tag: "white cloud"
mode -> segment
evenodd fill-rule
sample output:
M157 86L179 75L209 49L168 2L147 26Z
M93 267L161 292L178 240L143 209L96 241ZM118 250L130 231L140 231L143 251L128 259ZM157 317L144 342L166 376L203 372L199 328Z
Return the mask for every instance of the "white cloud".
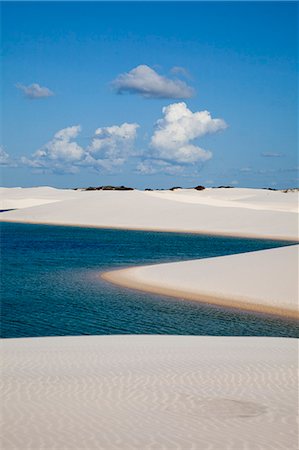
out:
M23 91L25 97L29 99L38 99L53 96L54 94L49 88L45 87L41 87L38 83L34 83L30 85L26 86L20 83L17 83L16 86L19 89Z
M22 163L36 170L43 171L48 171L58 173L75 173L79 171L81 167L87 167L99 171L106 171L110 172L120 168L125 162L128 157L136 154L134 147L137 131L139 124L134 124L125 123L119 126L115 126L99 128L95 131L95 135L90 146L84 149L75 140L78 136L81 130L80 125L65 128L55 133L54 138L38 150L30 158L24 157L20 158Z
M132 151L132 147L136 138L137 132L139 125L136 123L124 123L120 126L116 126L98 128L95 132L95 136L93 140L89 149L91 153L96 153L100 152L114 157L120 153L124 155L124 150L128 152Z
M12 158L4 149L1 145L0 148L0 166L5 167L17 167L17 163L16 159Z
M137 123L124 123L120 126L114 125L116 126L98 128L95 132L95 136L92 141L91 145L88 147L89 157L93 159L95 167L102 168L110 171L114 168L118 168L125 163L126 159L131 156L135 156L137 153L134 147L136 137L139 126Z
M137 164L136 171L137 172L144 175L151 175L159 173L162 173L168 175L175 175L182 174L184 173L184 169L182 166L164 161L160 160L148 159Z
M9 154L2 148L4 147L0 147L0 165L3 166L9 166L11 161L10 158Z
M79 161L82 157L84 153L84 149L71 139L75 139L81 131L81 127L79 125L77 126L68 127L61 130L55 134L53 139L42 148L36 152L32 155L42 160L44 158L47 160L59 160L67 162Z
M76 164L82 160L85 153L84 149L73 140L78 136L82 128L78 125L76 126L68 127L61 130L56 133L51 141L50 141L34 153L31 158L24 157L20 159L22 163L36 169L47 170L54 172L69 172L73 173L78 171Z
M150 139L147 152L136 151L135 143L139 126L137 123L126 123L96 129L89 145L82 147L77 141L81 129L80 125L65 128L55 133L52 139L29 157L22 157L20 162L38 171L48 171L58 173L77 173L82 167L98 171L118 172L126 162L138 159L136 170L142 174L162 173L172 175L178 174L183 175L197 174L203 162L209 160L212 156L211 152L198 146L195 140L209 133L214 133L219 130L225 129L227 125L222 119L213 119L208 111L191 112L184 103L175 103L163 108L163 118L158 120L153 134Z
M54 139L59 140L67 140L74 139L78 136L81 131L81 126L79 125L75 126L73 126L65 128L59 131L54 135Z
M113 86L117 93L124 93L139 94L146 98L171 98L175 99L186 98L191 98L194 94L194 90L183 81L176 79L171 79L160 75L153 69L146 65L140 65L130 71L119 75L112 83Z
M112 172L119 171L121 167L125 163L126 159L124 158L112 158L106 157L108 158L97 159L88 153L80 165L84 167L84 166L94 170L102 172L103 171L108 172Z
M163 108L163 118L157 121L155 131L151 139L151 146L154 158L160 159L175 163L184 164L189 164L206 161L212 157L211 152L193 144L192 141L209 133L214 133L227 127L226 123L221 119L213 119L208 111L193 112L189 110L186 104L182 103L175 103Z

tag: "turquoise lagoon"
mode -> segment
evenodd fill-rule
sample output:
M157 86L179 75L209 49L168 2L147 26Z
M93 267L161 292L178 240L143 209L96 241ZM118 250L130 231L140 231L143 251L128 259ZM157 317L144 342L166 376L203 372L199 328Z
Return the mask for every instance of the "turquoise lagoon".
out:
M225 237L179 233L166 233L41 225L1 223L1 338L74 335L142 334L219 335L284 336L295 337L299 335L298 325L295 321L208 305L190 301L154 295L115 286L102 280L99 275L103 271L137 265L211 257L259 250L289 245L289 242Z

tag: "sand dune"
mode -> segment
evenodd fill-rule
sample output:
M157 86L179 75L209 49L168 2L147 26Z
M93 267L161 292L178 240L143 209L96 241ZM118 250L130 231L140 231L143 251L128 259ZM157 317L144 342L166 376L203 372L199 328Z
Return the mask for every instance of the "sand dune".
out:
M92 336L84 337L13 339L2 341L2 355L5 365L3 373L3 405L2 449L15 449L157 449L243 450L297 449L297 427L296 423L297 395L296 361L297 343L292 339L265 338L193 337L173 336Z
M298 192L283 192L258 189L207 189L200 191L183 189L172 191L87 191L61 190L45 187L24 189L1 189L7 205L13 206L22 205L22 209L1 213L0 220L41 223L123 228L197 232L202 233L298 240ZM298 313L298 300L296 279L298 267L298 254L295 248L276 250L236 256L158 266L147 268L136 268L104 275L111 281L130 286L187 298L194 298L211 302L293 316ZM38 206L27 206L31 202L35 205L40 202Z
M298 255L299 245L260 251L243 254L181 262L177 263L159 264L112 271L102 274L103 278L116 284L156 293L197 300L210 303L250 310L260 311L279 315L299 318L298 303Z
M202 191L189 190L145 192L141 191L120 192L116 191L95 191L87 192L67 190L59 190L51 188L32 188L30 189L6 189L1 193L5 200L2 209L17 208L21 209L0 214L0 220L26 222L135 229L142 229L163 231L182 231L214 234L298 240L298 192L285 193L272 191L245 189L209 189ZM29 198L33 206L29 206Z
M237 188L230 189L224 188L209 188L202 191L181 189L176 190L173 192L168 190L151 192L150 195L174 201L193 203L218 207L232 207L262 210L289 212L298 212L298 201L299 199L298 192L292 192L272 191L261 189Z
M62 201L67 199L76 197L76 191L70 190L60 190L50 187L44 186L46 187L30 188L0 188L0 210L11 209L20 209L46 204L53 203L57 201Z
M2 341L2 446L4 450L43 449L198 450L297 450L298 432L296 421L298 390L297 365L297 341L292 339L236 337L136 336L83 336L50 338L12 339ZM1 214L0 220L9 221L139 229L164 230L298 240L297 194L245 189L217 189L198 192L193 190L150 192L84 192L46 188L3 189L1 194L6 198L0 209L21 208ZM207 301L217 298L241 301L251 308L293 314L296 300L296 271L298 261L297 246L240 255L125 270L126 283L142 284L141 288L184 296L205 294Z

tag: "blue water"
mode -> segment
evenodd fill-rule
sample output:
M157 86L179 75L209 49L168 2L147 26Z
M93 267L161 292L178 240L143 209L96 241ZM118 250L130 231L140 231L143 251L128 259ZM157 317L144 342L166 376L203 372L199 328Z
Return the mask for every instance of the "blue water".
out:
M1 336L5 338L39 336L106 334L166 334L211 335L298 336L299 330L295 322L259 314L248 313L211 306L189 301L159 296L122 288L103 281L99 276L100 272L117 268L142 264L202 258L271 248L289 244L283 242L185 234L114 230L4 223L1 227L2 303Z

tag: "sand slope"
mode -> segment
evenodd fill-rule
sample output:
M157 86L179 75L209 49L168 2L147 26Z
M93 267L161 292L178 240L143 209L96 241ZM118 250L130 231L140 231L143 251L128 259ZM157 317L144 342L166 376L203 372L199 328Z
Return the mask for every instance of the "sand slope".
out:
M197 337L169 336L93 336L53 338L13 339L2 341L2 355L5 365L3 372L3 397L2 410L4 423L2 429L2 449L12 449L134 449L255 450L297 450L297 432L296 417L298 388L296 375L297 343L292 339L263 338Z
M0 220L25 222L59 224L137 229L180 231L228 235L255 236L270 238L298 240L298 192L285 193L272 191L245 189L209 189L202 191L189 190L149 192L137 191L122 192L116 191L103 191L87 192L67 190L57 190L50 188L33 188L20 190L7 189L1 190L5 200L2 209L15 208L23 208L19 210L1 213ZM32 200L32 205L40 204L36 206L29 206L28 198Z
M160 264L119 270L103 273L103 278L116 284L157 293L192 299L227 306L234 306L238 308L265 312L292 317L299 317L298 278L298 267L299 245L291 246L236 255L165 264Z
M76 196L76 192L71 190L60 190L50 187L44 186L46 187L30 188L0 188L0 209L4 210L7 209L19 209L51 203L77 197Z

